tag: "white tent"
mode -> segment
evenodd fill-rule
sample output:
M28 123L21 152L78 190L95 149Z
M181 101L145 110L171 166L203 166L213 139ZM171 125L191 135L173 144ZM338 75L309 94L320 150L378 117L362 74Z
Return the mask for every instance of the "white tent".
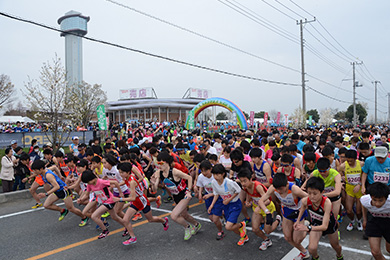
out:
M0 116L0 123L17 123L15 122L20 121L22 123L34 123L36 122L28 117L16 116Z

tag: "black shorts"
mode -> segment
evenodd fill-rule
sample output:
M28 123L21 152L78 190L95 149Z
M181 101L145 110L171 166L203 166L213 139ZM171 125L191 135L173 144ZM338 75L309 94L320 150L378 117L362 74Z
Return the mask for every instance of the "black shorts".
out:
M324 236L330 234L332 234L337 231L338 227L338 223L334 217L332 219L332 216L329 222L327 230L323 231L322 235Z
M114 208L115 204L116 203L110 203L108 204L104 203L101 205L103 205L108 209L106 210L110 210Z
M181 191L179 194L175 195L172 195L174 201L177 205L182 199L184 199L186 192L186 190Z
M145 214L149 212L151 210L150 205L148 205L143 208L145 209L142 209L142 212ZM131 204L130 207L137 211L137 212L140 211L135 205Z
M61 189L63 190L58 190L53 193L60 199L64 199L63 200L67 198L67 197L71 195L70 191L66 189Z
M329 200L332 202L334 202L340 199L341 197L341 195L340 195L333 197L329 197Z
M384 237L387 243L390 243L390 218L373 217L370 213L371 212L367 212L367 223L365 232L368 237Z

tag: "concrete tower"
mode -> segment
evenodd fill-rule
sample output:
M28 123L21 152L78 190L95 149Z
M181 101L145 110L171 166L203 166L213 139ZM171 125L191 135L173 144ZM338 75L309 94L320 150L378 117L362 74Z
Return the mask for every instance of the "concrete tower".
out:
M84 16L80 13L72 10L68 12L63 16L58 19L58 24L60 24L61 30L64 32L60 35L65 37L65 62L67 77L68 85L79 84L81 83L83 79L82 67L82 38L78 36L83 36L87 34L87 23L91 18Z

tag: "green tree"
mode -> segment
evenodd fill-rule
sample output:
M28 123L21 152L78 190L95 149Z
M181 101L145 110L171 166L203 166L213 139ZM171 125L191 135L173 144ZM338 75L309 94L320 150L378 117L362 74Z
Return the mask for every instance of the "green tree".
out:
M228 118L226 114L227 113L221 112L216 115L216 120L227 120Z
M338 111L334 116L335 119L338 120L346 120L346 111Z
M261 112L256 112L254 117L257 118L264 118L265 111L259 111ZM270 118L270 116L268 116L268 121Z
M362 104L358 103L357 105L356 103L356 109L357 119L359 123L364 123L366 119L367 115L368 114L366 109ZM350 122L353 122L353 105L350 105L347 110L345 114L346 119Z
M310 115L311 115L313 120L318 123L320 118L319 114L317 109L310 109L312 110L309 110L305 113L307 114L307 118L308 120Z
M243 113L245 115L246 119L249 119L250 115L249 117L249 113L248 115L244 110Z

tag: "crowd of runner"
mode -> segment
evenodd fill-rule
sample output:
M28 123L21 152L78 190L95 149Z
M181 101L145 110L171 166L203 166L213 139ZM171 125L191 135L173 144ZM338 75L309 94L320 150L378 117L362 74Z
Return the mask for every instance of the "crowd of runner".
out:
M79 138L74 136L67 155L63 150L46 147L41 156L34 153L36 147L32 147L30 154L20 153L18 162L27 174L20 178L20 183L32 182L30 191L36 202L33 208L42 207L59 212L61 221L70 211L81 218L80 226L85 226L90 219L95 222L101 232L98 238L103 240L109 233L108 217L124 226L122 245L129 245L138 242L131 222L144 217L150 222L160 223L164 232L169 228L169 219L153 216L151 202L159 208L163 200L175 205L169 218L184 228L184 240L188 240L201 229L201 224L188 213L188 205L193 197L205 203L205 210L214 224L217 240L223 239L227 230L237 234L237 245L242 246L249 240L247 226L251 225L253 233L259 238L259 249L264 250L273 245L269 235L277 229L282 230L286 241L301 252L293 259L320 259L317 250L320 238L327 236L338 260L344 259L340 242L340 222L348 221L345 233L356 229L361 232L362 239L368 239L374 259L385 259L381 251L381 238L385 237L386 249L390 253L390 210L389 187L390 183L389 132L387 128L358 129L337 127L326 129L276 129L227 131L212 134L198 130L168 130L161 126L154 128L139 127L126 132L123 137L116 134L105 139L102 145L98 139L92 140L88 145L79 142ZM6 156L12 165L14 149L6 148ZM310 238L307 250L301 243L308 233ZM54 203L60 199L64 200L65 208L58 207ZM81 210L73 205L73 200L77 197L77 204L84 205ZM38 186L44 186L45 193L37 193Z

